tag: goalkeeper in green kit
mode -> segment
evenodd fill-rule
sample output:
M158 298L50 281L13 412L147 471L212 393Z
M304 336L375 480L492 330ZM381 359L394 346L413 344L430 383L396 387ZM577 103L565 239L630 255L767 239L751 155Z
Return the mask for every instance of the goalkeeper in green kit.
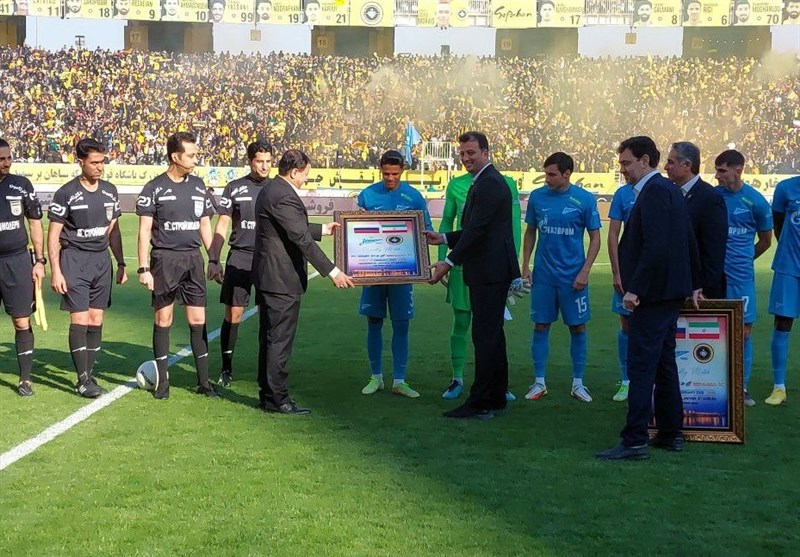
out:
M463 391L463 377L466 358L467 339L471 318L471 310L468 287L464 283L461 266L455 266L450 270L446 301L452 306L454 319L450 338L451 358L453 377L452 381L441 397L451 400L460 397ZM451 179L446 187L444 208L439 229L440 233L450 232L461 228L462 213L472 179L469 173ZM512 206L513 234L516 253L519 253L521 238L521 212L516 184L513 179L506 176L506 181L511 191ZM447 254L447 245L439 245L438 260L444 260ZM508 401L516 398L508 391L505 395Z

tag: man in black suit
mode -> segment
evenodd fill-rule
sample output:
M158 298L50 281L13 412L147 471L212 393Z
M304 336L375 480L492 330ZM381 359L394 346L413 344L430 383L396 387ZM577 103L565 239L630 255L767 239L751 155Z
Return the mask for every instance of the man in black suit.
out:
M472 337L475 353L475 377L469 397L464 405L444 413L445 417L487 419L494 417L492 411L505 409L508 383L508 365L504 329L504 311L507 295L512 281L521 286L520 271L513 237L511 193L503 177L490 162L488 141L484 133L468 132L459 137L461 163L474 178L465 202L462 217L462 229L444 234L426 231L428 242L433 245L446 244L452 250L445 259L434 264L431 284L438 282L456 265L462 265L464 282L468 286L472 313Z
M256 237L251 278L259 291L257 297L260 314L258 374L260 406L263 411L294 415L309 414L308 409L298 407L289 396L287 380L288 375L287 364L292 350L299 314L301 296L307 289L307 265L309 261L322 276L328 276L338 288L354 287L352 280L332 263L316 243L323 234L330 236L339 224L310 224L306 208L297 192L307 180L311 160L302 152L294 149L286 151L278 163L278 176L262 188L256 200Z
M699 261L686 205L679 190L656 170L661 155L650 137L638 136L623 141L618 148L621 173L634 188L636 199L619 244L618 254L622 286L624 291L623 306L631 312L629 324L628 372L630 380L627 420L620 445L597 454L598 458L606 460L649 458L647 425L653 413L653 400L658 433L652 445L671 450L681 450L683 446L681 431L683 411L675 354L675 338L678 315L685 299L692 295L696 307L699 294Z
M700 282L703 297L713 299L724 299L726 295L726 283L724 270L728 228L727 211L724 199L717 193L711 185L701 179L699 174L700 166L700 148L689 142L683 141L672 144L664 167L671 181L679 187L686 201L692 226L697 244L701 267Z

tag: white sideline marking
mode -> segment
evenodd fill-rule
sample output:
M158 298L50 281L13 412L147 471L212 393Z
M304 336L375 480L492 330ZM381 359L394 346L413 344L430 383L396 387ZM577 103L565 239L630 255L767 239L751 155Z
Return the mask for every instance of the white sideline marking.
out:
M18 445L0 456L0 471L35 451L40 447L73 427L122 397L139 387L134 376L124 384L119 386L88 404L61 421L49 427L36 436ZM192 354L191 346L186 346L178 352L170 357L168 361L169 366L173 365L184 358ZM243 313L242 322L253 316L258 311L256 306ZM219 337L221 329L217 328L208 335L209 342Z

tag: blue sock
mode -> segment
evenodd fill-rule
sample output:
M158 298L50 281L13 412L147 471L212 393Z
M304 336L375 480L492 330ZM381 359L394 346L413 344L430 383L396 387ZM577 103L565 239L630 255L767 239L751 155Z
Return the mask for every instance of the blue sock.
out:
M570 351L573 367L573 379L583 379L585 372L585 368L587 357L587 335L585 331L578 333L571 333L570 338Z
M622 381L626 381L630 379L628 377L627 364L628 338L628 333L621 329L620 329L617 336L618 354Z
M393 380L402 382L405 378L409 353L409 320L392 320L393 333L392 342L393 366Z
M371 371L373 375L382 375L382 347L383 343L382 334L382 330L383 320L375 322L368 320L367 341L367 347L368 355Z
M744 368L743 378L744 384L744 390L747 392L752 369L753 353L753 346L752 337L745 337L744 342L743 350Z
M531 347L531 351L534 367L534 371L535 377L545 377L546 364L549 350L549 329L543 330L534 330Z
M771 349L772 353L772 363L774 382L777 386L785 383L790 332L773 330Z

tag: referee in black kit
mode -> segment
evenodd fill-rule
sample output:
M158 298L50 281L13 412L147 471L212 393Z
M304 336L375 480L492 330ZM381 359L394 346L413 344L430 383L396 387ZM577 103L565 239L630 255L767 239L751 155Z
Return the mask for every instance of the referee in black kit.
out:
M209 255L208 278L221 283L220 302L225 305L225 313L220 336L222 364L219 385L229 387L233 374L232 359L238 336L238 329L245 309L249 304L253 284L251 272L255 242L255 202L262 187L267 184L272 161L272 146L268 141L260 140L248 145L246 149L251 173L228 183L222 194L217 211L219 215ZM228 229L232 222L232 230L229 240L229 250L223 275L219 260Z
M96 381L92 372L101 343L104 312L111 305L112 265L108 252L109 246L117 262L117 285L127 281L121 237L117 221L121 214L116 186L101 179L106 155L105 148L94 139L81 139L76 146L76 156L82 174L60 187L55 193L49 208L48 251L50 256L52 289L62 296L61 309L70 312L70 323L68 339L72 359L78 378L76 390L82 397L95 398L106 392Z
M197 393L212 397L219 396L209 382L208 367L208 346L205 310L207 298L204 264L199 248L202 243L206 250L210 249L212 234L210 217L214 214L212 204L202 180L191 174L197 164L198 151L195 135L190 132L177 132L167 139L168 170L145 185L137 201L136 213L139 217L139 233L138 238L139 282L152 291L152 305L154 309L153 350L158 370L158 379L154 397L158 399L169 398L169 385L167 371L170 329L173 319L173 307L176 299L186 307L186 315L190 330L190 342L197 372Z
M31 373L33 359L34 337L30 322L30 316L34 308L34 280L41 281L45 275L46 260L43 256L42 210L31 183L27 178L9 173L12 162L10 145L4 139L0 139L0 302L11 319L15 329L15 342L20 378L17 392L22 396L33 396ZM27 219L36 262L32 261L27 249L28 238L23 219Z

